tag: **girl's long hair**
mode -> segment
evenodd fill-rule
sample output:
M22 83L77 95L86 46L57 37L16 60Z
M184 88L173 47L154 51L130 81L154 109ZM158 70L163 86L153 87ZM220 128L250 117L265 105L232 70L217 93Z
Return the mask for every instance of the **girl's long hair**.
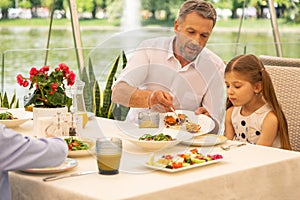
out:
M242 74L247 76L250 83L254 84L260 81L262 82L262 95L266 102L270 105L278 120L278 132L280 137L281 143L281 148L290 150L291 148L288 132L288 127L286 118L278 101L277 98L270 75L266 70L262 62L254 55L250 54L246 55L240 55L232 59L227 65L225 70L225 74L232 71ZM227 97L226 104L226 109L232 106L232 104Z

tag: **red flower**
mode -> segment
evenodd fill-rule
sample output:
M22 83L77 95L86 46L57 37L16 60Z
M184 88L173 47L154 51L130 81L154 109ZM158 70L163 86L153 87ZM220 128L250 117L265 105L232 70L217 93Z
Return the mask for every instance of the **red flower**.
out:
M23 81L24 83L23 78L24 77L20 74L18 74L16 78L17 79L17 83L21 86L23 86Z
M31 75L29 76L33 76L37 75L38 71L35 67L32 67L29 74Z
M74 72L70 71L69 75L68 76L68 80L67 78L68 82L67 85L72 85L76 82L75 81L76 76Z
M43 66L40 70L40 72L45 73L43 72L48 72L50 68L49 66Z
M30 85L29 89L34 89L35 91L28 102L33 103L31 104L38 105L48 107L55 107L70 106L70 101L71 103L70 97L67 96L65 91L66 89L65 83L66 84L71 87L75 82L76 76L74 72L70 70L66 64L62 63L57 66L53 71L49 71L51 67L47 66L42 66L39 70L35 67L31 67L29 74L29 78L24 78L21 74L17 75L16 79L18 84L24 87ZM55 93L55 96L52 95Z
M54 82L51 86L51 87L53 91L57 91L57 86Z
M23 87L26 87L30 84L29 83L26 79L23 83Z

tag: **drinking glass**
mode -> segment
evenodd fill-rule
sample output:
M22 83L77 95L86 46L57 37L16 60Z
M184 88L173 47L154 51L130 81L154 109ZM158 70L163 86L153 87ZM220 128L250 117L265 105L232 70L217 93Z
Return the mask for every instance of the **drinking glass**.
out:
M138 120L139 128L158 128L159 126L159 122L160 118L159 117L159 113L157 112L151 112L149 109L148 111L140 112L138 114Z
M99 174L110 175L117 174L119 173L119 169L122 152L122 140L119 138L111 137L113 138L100 138L96 140L96 149L97 161L99 172Z

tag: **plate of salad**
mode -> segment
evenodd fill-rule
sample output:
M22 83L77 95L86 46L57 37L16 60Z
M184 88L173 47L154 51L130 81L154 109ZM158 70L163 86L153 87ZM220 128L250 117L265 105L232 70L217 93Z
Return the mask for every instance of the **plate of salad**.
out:
M201 154L197 148L192 148L180 153L174 154L165 154L158 156L160 157L155 157L154 154L150 157L149 161L145 163L145 166L152 169L164 171L169 172L177 172L207 165L213 164L218 162L222 160L223 156L220 154L209 154L207 155Z
M19 126L29 120L33 118L32 112L25 111L24 109L17 108L15 109L0 110L0 123L5 125L8 128L13 128Z
M184 140L187 140L191 138L191 134L179 134L176 132L166 130L163 132L161 132L157 134L144 134L137 138L128 138L129 141L134 144L148 151L156 151L161 150L165 148L169 148L179 143Z
M69 150L68 153L68 157L78 157L90 155L93 155L93 148L95 144L96 143L92 140L88 138L82 138L73 136L70 136L62 138L66 141Z

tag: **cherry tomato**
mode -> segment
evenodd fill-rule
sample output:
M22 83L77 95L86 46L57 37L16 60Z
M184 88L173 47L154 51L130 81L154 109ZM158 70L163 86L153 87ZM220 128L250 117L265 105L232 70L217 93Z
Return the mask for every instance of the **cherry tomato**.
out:
M173 162L172 165L173 168L175 169L183 167L183 166L182 162Z

